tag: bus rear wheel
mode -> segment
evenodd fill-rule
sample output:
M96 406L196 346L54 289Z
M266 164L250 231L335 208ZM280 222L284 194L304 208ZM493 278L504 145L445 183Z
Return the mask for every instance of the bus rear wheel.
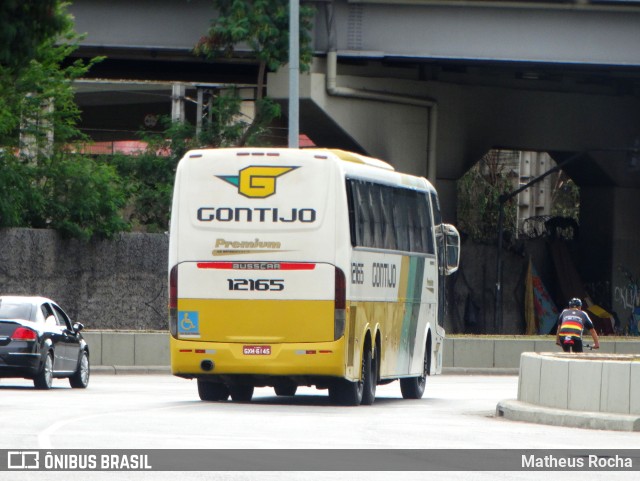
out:
M252 398L254 390L254 387L250 385L244 385L240 384L230 386L229 391L230 391L231 399L235 402L250 402Z
M275 395L280 396L293 396L296 394L298 386L292 383L279 383L274 386Z
M329 387L329 395L331 403L347 406L356 406L363 403L369 405L372 403L375 396L375 381L372 375L372 354L370 349L365 349L362 360L362 365L361 380L353 382L345 380L339 380ZM365 391L368 393L366 396Z
M377 384L377 349L372 354L371 350L367 349L363 361L362 371L363 387L363 393L361 403L363 405L372 405L375 399L375 396Z
M331 403L344 406L356 406L360 404L362 397L362 382L352 382L345 380L338 380L329 387L329 398Z
M209 382L202 379L197 379L198 393L201 400L206 401L226 401L229 396L229 390L225 384L214 382Z

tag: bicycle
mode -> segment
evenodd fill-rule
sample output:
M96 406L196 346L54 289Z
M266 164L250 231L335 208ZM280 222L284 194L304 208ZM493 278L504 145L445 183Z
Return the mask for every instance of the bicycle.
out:
M583 341L582 344L582 352L586 351L587 350L592 351L599 348L600 347L596 348L593 345ZM573 344L573 341L571 341L570 344ZM562 345L560 344L559 344L560 346ZM565 352L567 352L566 350Z

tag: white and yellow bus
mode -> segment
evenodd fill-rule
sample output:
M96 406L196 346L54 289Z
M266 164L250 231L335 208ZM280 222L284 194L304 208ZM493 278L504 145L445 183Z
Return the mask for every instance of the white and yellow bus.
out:
M277 395L292 396L300 385L327 389L332 402L346 405L373 404L377 385L399 380L403 398L418 399L423 395L427 375L441 372L444 331L444 277L458 268L460 239L455 227L442 223L436 191L426 179L397 172L386 162L344 151L319 149L245 148L189 151L178 165L174 189L169 242L169 290L171 367L173 375L196 380L201 400L250 401L255 387L273 386Z

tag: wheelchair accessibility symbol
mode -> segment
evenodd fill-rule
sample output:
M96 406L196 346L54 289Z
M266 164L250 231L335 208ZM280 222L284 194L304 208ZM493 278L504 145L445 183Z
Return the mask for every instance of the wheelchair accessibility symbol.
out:
M200 338L199 325L199 319L197 311L178 311L178 331L179 337L193 337Z

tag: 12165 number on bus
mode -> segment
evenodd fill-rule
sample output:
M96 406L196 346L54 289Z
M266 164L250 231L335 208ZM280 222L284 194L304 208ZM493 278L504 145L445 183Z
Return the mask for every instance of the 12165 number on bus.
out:
M284 291L284 279L227 279L229 290L236 291Z

